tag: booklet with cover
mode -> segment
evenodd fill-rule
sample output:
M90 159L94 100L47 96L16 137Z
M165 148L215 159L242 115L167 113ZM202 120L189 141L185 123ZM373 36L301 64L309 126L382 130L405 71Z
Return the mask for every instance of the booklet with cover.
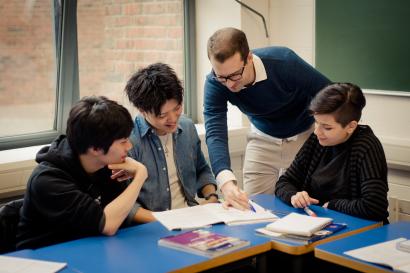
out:
M333 221L331 218L321 217L314 217L306 215L295 213L290 213L284 217L274 222L267 225L266 228L271 231L279 233L290 234L304 236L312 236L316 232L322 229Z
M314 242L325 238L330 236L335 233L347 227L347 223L331 223L321 230L314 232L312 236L304 236L292 234L287 234L277 233L269 230L265 228L260 228L256 229L256 232L263 235L274 238L278 238L301 243L305 244L309 244Z
M159 245L176 249L191 253L209 257L214 257L222 255L233 251L248 245L251 243L248 241L237 238L219 234L206 230L201 229L199 230L194 230L167 237L161 238L158 242Z
M169 230L192 229L199 228L222 222L228 225L233 225L250 224L262 222L272 222L279 218L274 214L266 210L254 202L251 202L252 205L256 211L249 210L243 211L230 207L226 210L221 203L212 203L190 207L159 212L153 212L153 216Z

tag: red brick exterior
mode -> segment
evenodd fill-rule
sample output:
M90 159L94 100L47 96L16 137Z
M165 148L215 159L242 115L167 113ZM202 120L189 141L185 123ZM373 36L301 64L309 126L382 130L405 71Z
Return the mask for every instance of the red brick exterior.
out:
M160 61L170 64L183 80L183 11L182 0L170 0L166 1L156 0L135 1L131 0L78 0L78 31L80 96L89 95L104 95L123 102L123 89L128 78L139 68L154 62ZM28 6L29 1L0 1L0 106L21 103L53 102L55 98L55 64L53 42L53 30L50 0L32 1L32 6Z

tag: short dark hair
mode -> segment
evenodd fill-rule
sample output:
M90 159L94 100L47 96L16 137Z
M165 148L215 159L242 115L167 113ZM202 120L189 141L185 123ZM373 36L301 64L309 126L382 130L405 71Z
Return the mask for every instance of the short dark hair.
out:
M174 70L169 65L162 63L155 63L137 71L129 80L125 88L125 91L130 101L138 110L155 114L157 117L161 112L161 107L165 104L167 100L175 99L180 105L183 100L183 89L181 81L178 78Z
M361 117L362 111L366 104L366 101L362 91L359 87L351 83L335 83L329 85L321 90L314 98L311 102L309 110L313 114L333 114L335 118L336 122L340 123L344 127L352 121L359 121Z
M129 137L134 125L132 118L127 109L116 102L102 96L91 96L89 97L84 97L71 108L67 124L67 128L66 132L67 138L72 149L79 155L87 152L88 148L103 149L106 154L112 144L116 140Z
M234 55L239 51L242 60L246 62L246 59L250 51L248 43L246 36L244 32L238 29L229 27L218 30L208 39L207 47L208 59L214 58L218 62L222 63L226 60Z

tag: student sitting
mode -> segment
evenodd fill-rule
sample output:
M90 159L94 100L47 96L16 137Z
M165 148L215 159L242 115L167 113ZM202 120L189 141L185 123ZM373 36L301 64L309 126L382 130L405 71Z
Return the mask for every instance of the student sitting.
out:
M134 146L129 155L146 165L149 174L148 181L142 188L137 201L139 208L136 214L136 220L140 222L149 222L155 220L151 212L179 208L198 204L195 198L196 194L200 197L204 197L206 202L218 202L216 182L210 168L205 159L201 149L201 143L194 125L191 120L186 117L182 116L183 108L183 88L180 81L172 68L165 64L156 63L140 70L134 74L128 82L125 89L128 98L138 110L139 114L135 120L135 126L131 138Z
M388 190L387 175L387 165L382 145L368 125L358 125L365 102L365 98L360 88L350 83L337 83L328 86L319 92L310 104L310 110L315 119L315 131L305 143L284 175L277 181L275 193L279 198L295 207L300 208L315 204L358 217L387 222L388 212L388 205L387 194Z
M133 127L132 119L128 111L122 106L104 97L86 97L81 100L71 109L67 123L67 134L59 136L51 145L41 149L36 156L36 160L39 164L34 170L28 182L19 224L17 236L17 249L36 248L83 237L101 234L113 236L124 221L128 222L133 220L134 215L129 213L135 205L135 201L147 176L147 171L144 165L126 156L132 146L128 138ZM125 172L134 177L130 185L113 180L111 170Z

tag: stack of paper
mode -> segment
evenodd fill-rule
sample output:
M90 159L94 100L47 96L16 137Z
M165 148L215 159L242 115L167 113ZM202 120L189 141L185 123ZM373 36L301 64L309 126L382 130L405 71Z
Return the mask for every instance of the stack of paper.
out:
M332 218L318 217L314 217L306 215L295 213L291 213L286 216L266 226L266 229L278 233L291 234L303 236L311 236L317 231L321 230L332 222Z

